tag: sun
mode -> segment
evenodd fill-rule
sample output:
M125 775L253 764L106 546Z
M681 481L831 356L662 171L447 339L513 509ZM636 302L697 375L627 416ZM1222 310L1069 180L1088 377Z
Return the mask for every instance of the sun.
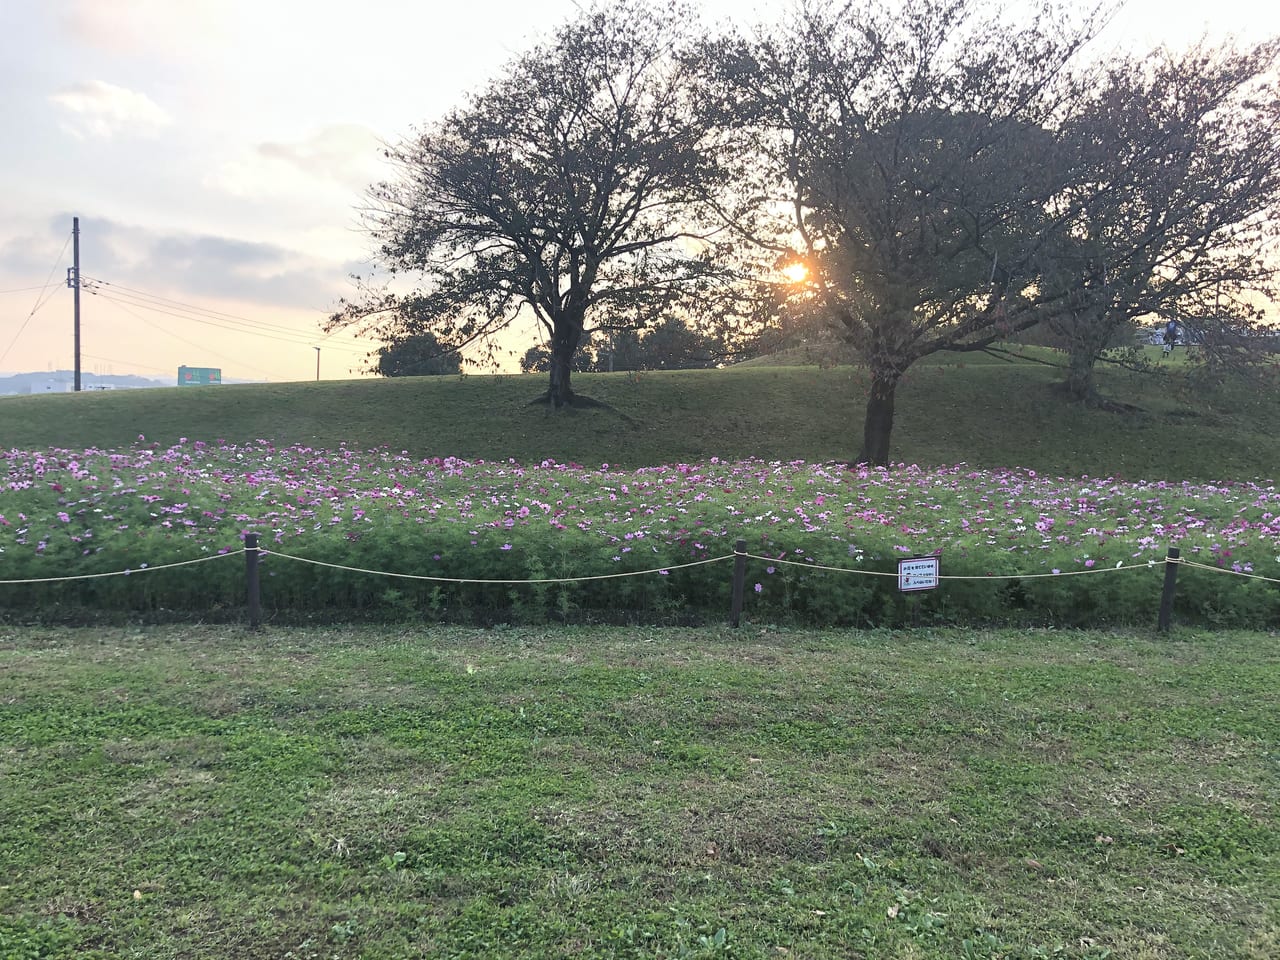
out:
M794 261L782 268L781 272L788 281L792 283L800 283L808 279L810 273L808 267L802 262Z

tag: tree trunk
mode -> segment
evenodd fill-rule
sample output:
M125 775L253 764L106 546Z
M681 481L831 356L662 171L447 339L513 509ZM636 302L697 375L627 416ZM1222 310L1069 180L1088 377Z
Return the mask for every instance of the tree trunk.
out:
M1097 399L1097 389L1094 377L1095 357L1091 351L1081 350L1070 353L1067 375L1062 387L1070 401L1092 405Z
M856 462L885 467L889 462L889 446L894 416L895 393L899 375L891 371L873 372L871 388L866 407L862 448Z
M572 405L575 399L571 386L572 363L581 335L581 326L574 330L574 325L565 323L558 324L551 341L550 381L547 400L554 409Z
M1062 384L1062 390L1069 401L1092 406L1097 405L1100 401L1095 376L1095 368L1098 360L1112 343L1117 333L1118 323L1112 321L1104 314L1089 313L1074 318L1072 326L1068 330L1068 365L1066 377Z

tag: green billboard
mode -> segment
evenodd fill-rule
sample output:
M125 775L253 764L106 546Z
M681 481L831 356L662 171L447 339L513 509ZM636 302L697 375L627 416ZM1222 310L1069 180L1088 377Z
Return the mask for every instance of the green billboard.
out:
M178 368L178 386L212 385L221 383L221 368L191 367L183 365Z

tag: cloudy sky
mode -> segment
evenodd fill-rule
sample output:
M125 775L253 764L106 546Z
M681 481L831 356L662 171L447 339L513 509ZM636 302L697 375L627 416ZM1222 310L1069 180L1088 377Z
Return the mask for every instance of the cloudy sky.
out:
M343 333L325 338L317 326L339 297L352 291L347 275L364 269L370 249L354 211L366 186L383 175L377 149L458 104L511 58L576 9L571 0L480 0L446 4L425 0L6 0L0 57L0 371L66 369L72 366L72 293L65 285L73 215L81 220L83 370L172 378L178 365L219 366L227 379L297 380L315 378L317 351L324 379L357 376L368 348ZM1280 7L1271 0L1132 0L1102 41L1117 46L1185 45L1202 34L1256 39L1280 33ZM705 0L709 22L728 15L747 23L784 15L786 0Z

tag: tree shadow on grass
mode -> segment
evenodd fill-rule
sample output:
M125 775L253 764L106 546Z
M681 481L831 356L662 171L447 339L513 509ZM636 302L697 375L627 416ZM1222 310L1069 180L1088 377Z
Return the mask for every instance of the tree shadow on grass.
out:
M548 415L566 414L570 415L578 411L593 409L599 409L607 411L615 415L629 425L635 425L637 421L608 402L600 400L580 394L574 394L569 404L557 406L552 402L550 390L531 399L526 405L530 407L540 406L545 408Z
M1148 412L1141 406L1109 397L1096 390L1092 390L1085 396L1074 395L1066 382L1060 381L1052 384L1051 389L1058 402L1064 402L1085 409L1097 410L1114 414L1129 415L1144 414Z

